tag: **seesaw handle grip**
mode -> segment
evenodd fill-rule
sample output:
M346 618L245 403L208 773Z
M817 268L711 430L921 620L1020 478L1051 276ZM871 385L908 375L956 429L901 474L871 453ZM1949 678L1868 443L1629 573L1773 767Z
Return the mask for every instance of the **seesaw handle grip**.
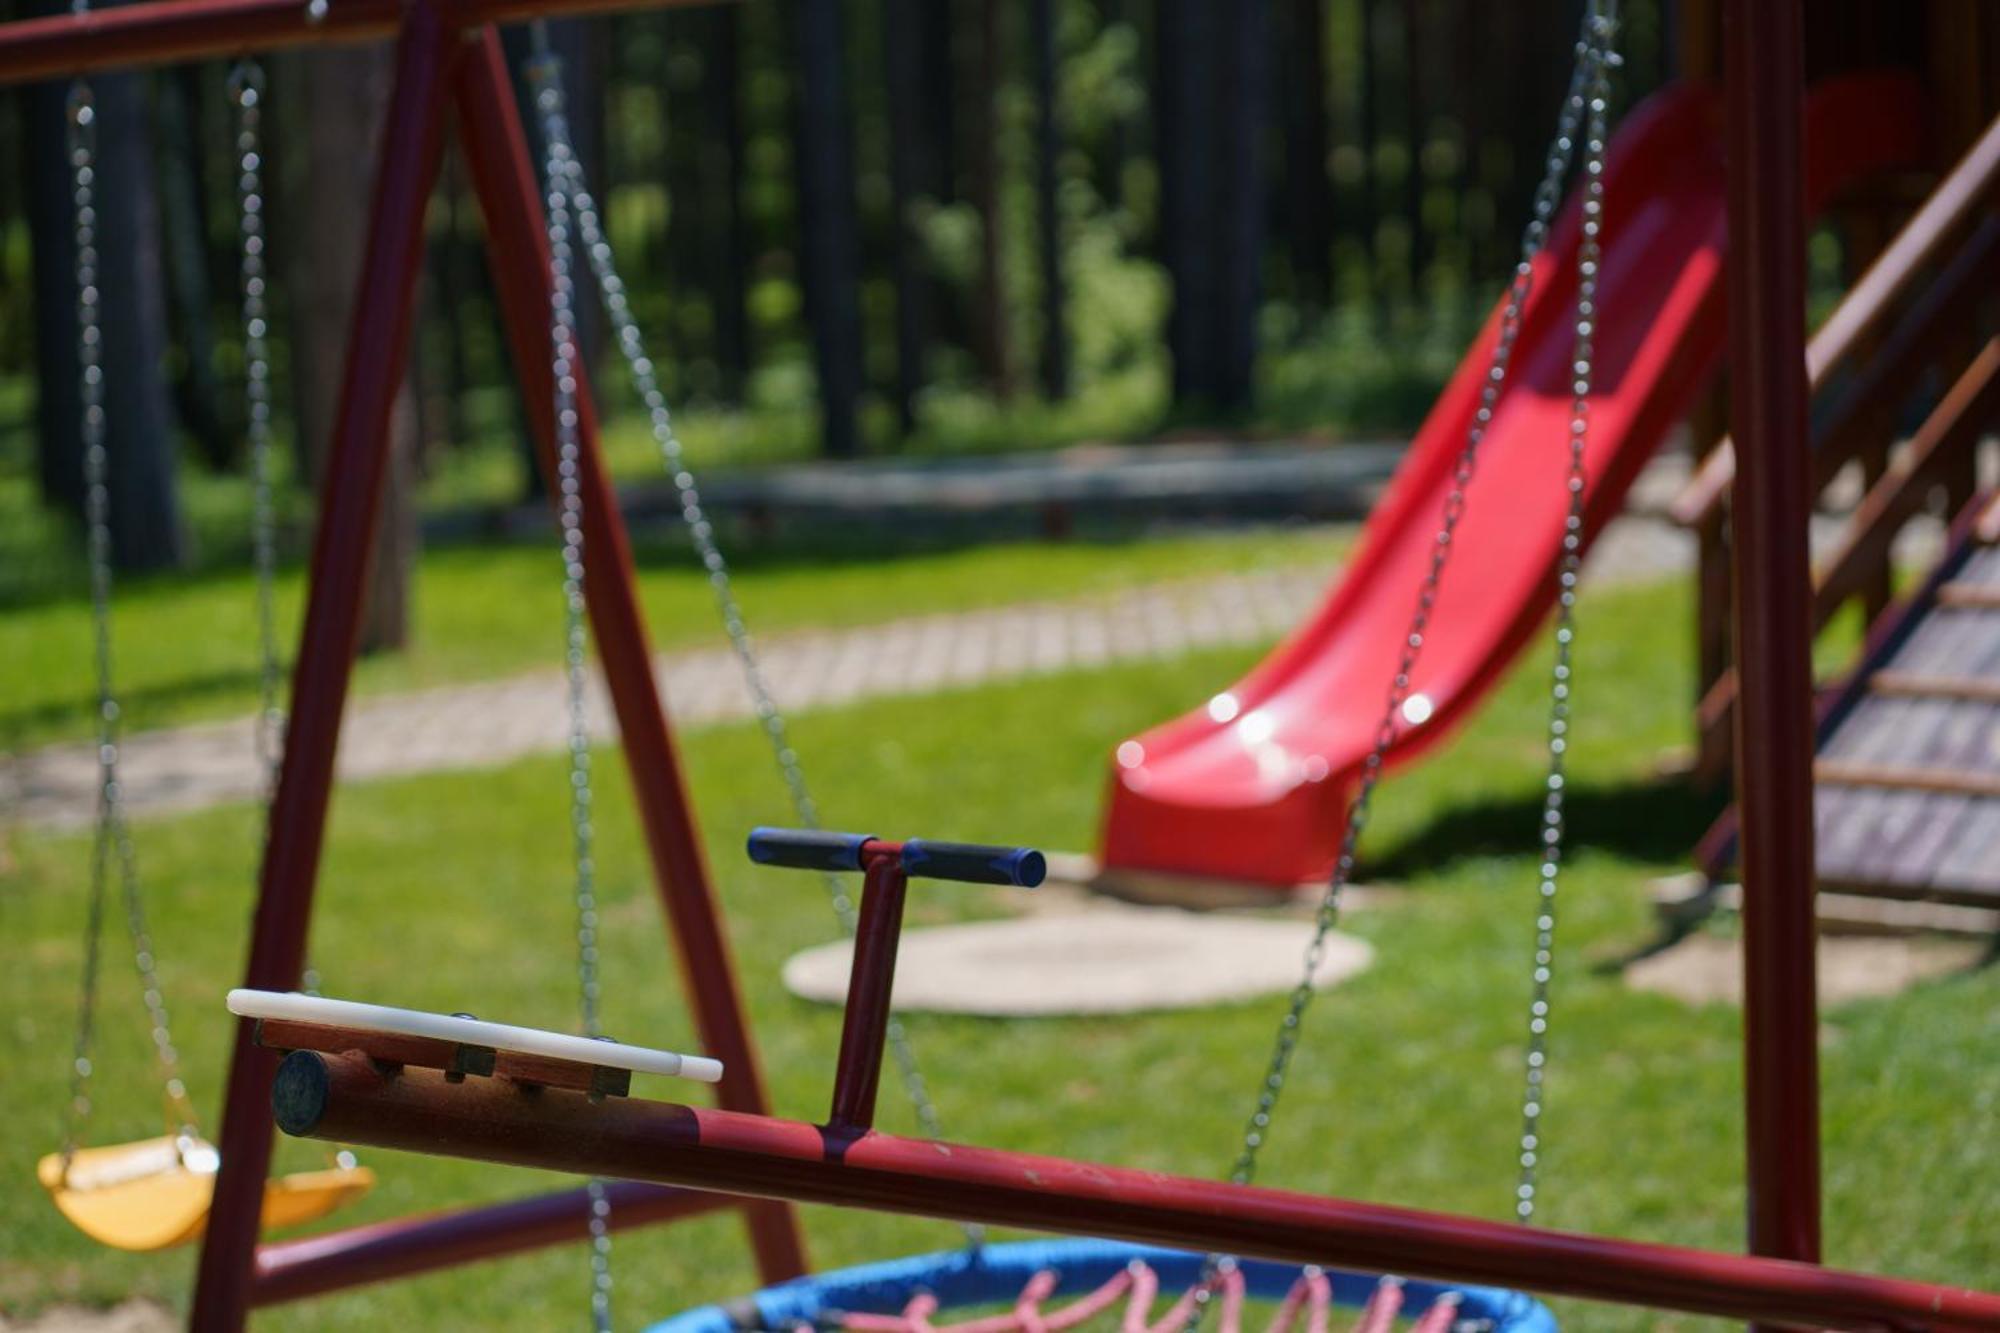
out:
M1031 848L945 842L912 838L900 845L899 860L904 873L912 877L1032 888L1040 885L1047 874L1044 855ZM754 828L747 841L748 856L754 863L785 868L848 871L862 870L866 845L880 841L872 835L769 827ZM883 844L882 851L897 852L896 844Z
M862 846L875 839L873 835L768 827L757 827L750 833L746 847L753 863L790 868L835 871L853 871L862 869Z
M903 844L901 853L903 868L909 876L1030 888L1040 885L1047 874L1045 858L1039 851L1028 848L942 842L925 839L910 839Z

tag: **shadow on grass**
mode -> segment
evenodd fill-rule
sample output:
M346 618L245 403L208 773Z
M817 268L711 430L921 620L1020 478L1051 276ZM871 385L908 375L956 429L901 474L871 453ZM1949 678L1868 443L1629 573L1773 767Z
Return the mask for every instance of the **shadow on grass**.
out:
M1083 512L1054 533L1034 513L1016 512L970 518L950 513L927 516L892 511L860 521L839 521L815 517L788 518L774 530L763 530L735 515L720 536L723 552L733 572L752 574L880 565L995 547L1055 544L1108 550L1156 541L1164 535L1313 526L1311 515L1207 515L1102 517ZM685 533L675 524L651 522L631 528L636 560L645 569L700 568Z
M257 689L262 675L257 668L248 666L209 672L141 686L121 686L118 697L127 716L164 713L212 699L236 700ZM0 750L11 750L49 742L51 732L78 719L94 717L97 699L94 686L79 677L77 693L23 707L0 710Z
M1225 515L1202 513L1101 518L1084 513L1054 534L1037 514L1022 511L974 521L948 513L916 518L893 512L848 523L818 518L789 518L773 531L735 514L717 516L718 540L733 572L753 574L875 565L959 553L986 547L1047 543L1111 549L1159 539L1165 526L1182 533L1307 524L1329 517L1286 513ZM202 547L189 569L120 576L116 596L125 600L251 583L252 569L248 549ZM45 564L0 577L0 613L87 601L88 585L80 562ZM629 526L635 559L641 571L700 570L686 533L677 520L644 519ZM465 531L425 537L424 554L465 560L515 550L554 552L554 522L547 531L500 533ZM303 535L287 537L279 579L304 576L307 551Z
M1669 863L1683 860L1723 806L1721 797L1699 793L1676 779L1656 779L1609 786L1572 786L1564 802L1568 847L1600 850L1640 862ZM1445 872L1467 859L1531 855L1537 850L1543 807L1539 791L1495 800L1459 805L1442 812L1370 864L1368 874L1390 879L1406 879L1420 874Z

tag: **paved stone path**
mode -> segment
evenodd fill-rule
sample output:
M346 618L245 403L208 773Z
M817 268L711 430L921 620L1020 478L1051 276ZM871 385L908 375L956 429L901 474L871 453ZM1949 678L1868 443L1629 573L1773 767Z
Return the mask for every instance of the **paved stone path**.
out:
M889 695L926 693L993 680L1268 640L1282 633L1317 596L1326 578L1323 570L1305 568L1160 585L1116 596L914 617L860 629L773 636L759 651L772 691L787 713ZM526 754L561 749L568 736L561 673L542 672L499 681L354 700L346 717L338 759L339 778L353 780L498 764ZM256 796L260 781L249 719L134 734L121 747L129 808L142 814L186 810ZM25 824L72 826L88 822L94 812L95 747L70 743L0 761L0 807ZM676 726L696 726L749 716L752 706L737 660L726 644L720 648L661 654L655 664ZM593 734L607 739L616 733L601 684L594 684L589 708Z
M1291 628L1322 596L1330 574L1321 568L1294 568L1160 584L1113 595L914 617L860 629L785 634L768 639L759 652L774 694L788 714L884 696L922 694L991 681L1273 640ZM354 700L349 706L337 764L342 781L501 764L524 755L561 749L567 738L560 673L545 672L505 680ZM260 780L247 719L134 734L121 747L129 808L143 814L183 811L257 796ZM95 747L70 743L0 759L0 810L19 823L64 827L84 825L94 815ZM753 708L733 653L723 647L661 654L656 665L675 724L683 728L747 717ZM1622 519L1601 539L1589 565L1594 580L1629 578L1686 566L1691 551L1685 535L1656 519ZM589 700L593 734L609 739L616 729L600 686Z

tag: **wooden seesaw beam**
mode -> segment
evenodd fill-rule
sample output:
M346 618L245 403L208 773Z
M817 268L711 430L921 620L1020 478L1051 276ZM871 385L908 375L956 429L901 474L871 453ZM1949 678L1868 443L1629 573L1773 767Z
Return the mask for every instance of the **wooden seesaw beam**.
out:
M297 1051L285 1058L272 1092L279 1127L299 1136L720 1192L1078 1234L1292 1262L1335 1265L1757 1321L1768 1326L1848 1330L2000 1330L2000 1294L1860 1274L1802 1263L1613 1239L968 1146L631 1098L591 1101L585 1094L554 1088L523 1091L504 1080L474 1077L454 1084L433 1070L381 1071L364 1054Z

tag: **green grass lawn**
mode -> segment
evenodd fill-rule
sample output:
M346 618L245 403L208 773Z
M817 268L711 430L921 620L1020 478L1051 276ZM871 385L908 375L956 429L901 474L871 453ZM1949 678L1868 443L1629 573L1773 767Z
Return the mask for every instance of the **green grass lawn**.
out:
M821 549L764 552L738 562L738 587L749 625L759 633L873 622L911 614L1099 594L1169 579L1287 565L1335 566L1346 540L1335 528L1274 527L1148 538L835 553ZM425 554L414 586L414 640L409 651L364 660L355 681L361 692L417 688L560 666L560 568L552 541L448 547ZM117 670L129 730L253 711L258 679L254 582L247 570L130 582L119 591L115 614ZM13 609L0 617L0 750L93 735L89 603L71 596ZM679 540L646 542L638 548L641 594L657 647L719 647L725 643L706 576ZM279 580L280 643L295 643L305 572L294 567Z
M1369 875L1403 880L1412 891L1347 923L1379 950L1375 968L1317 1004L1260 1177L1267 1183L1503 1218L1512 1199L1543 714L1543 660L1530 661L1451 750L1384 788L1366 848ZM1743 1232L1738 1014L1631 992L1589 962L1648 934L1645 879L1678 866L1710 810L1652 777L1654 757L1687 726L1686 598L1680 586L1593 593L1582 607L1571 813L1580 844L1565 883L1543 1185L1547 1224L1733 1249ZM313 948L331 993L564 1026L574 1014L562 764L554 755L497 769L351 787L335 804ZM1990 1019L2000 1001L2000 971L1990 969L1830 1012L1824 1021L1827 1255L1843 1265L1988 1285L2000 1267L2000 1051ZM796 722L797 740L834 824L1071 848L1091 844L1108 746L1223 685L1255 655L1230 651L813 714ZM951 1135L974 1142L1210 1176L1226 1171L1280 1004L1274 999L1173 1015L1038 1021L917 1018L910 1024ZM32 1160L58 1142L88 841L15 829L0 878L0 931L11 947L0 981L0 1113L9 1125L0 1171L0 1310L140 1293L183 1302L194 1255L108 1255L71 1232L31 1182ZM687 738L691 775L777 1110L801 1118L822 1114L837 1038L838 1014L788 997L776 979L783 958L834 933L812 877L752 870L739 851L745 828L787 813L756 731L735 725ZM239 975L255 836L253 811L237 807L141 825L164 974L191 1078L212 1116L223 1077L222 991ZM573 1327L582 1319L587 1267L578 1246L302 1304L264 1316L262 1328ZM690 1040L621 776L607 762L600 823L610 1032L667 1047ZM727 1217L620 1237L616 1252L620 1328L753 1286L737 1223ZM370 1152L383 1185L340 1220L357 1222L563 1182L466 1163ZM130 967L115 952L107 972L101 1139L158 1132ZM836 1265L954 1243L948 1225L815 1208L806 1215L815 1260ZM918 923L1006 910L1002 893L949 887L912 900ZM1568 1304L1569 1328L1720 1329L1720 1324ZM885 1088L885 1128L907 1129L911 1116ZM284 1162L313 1163L312 1147L284 1144Z

